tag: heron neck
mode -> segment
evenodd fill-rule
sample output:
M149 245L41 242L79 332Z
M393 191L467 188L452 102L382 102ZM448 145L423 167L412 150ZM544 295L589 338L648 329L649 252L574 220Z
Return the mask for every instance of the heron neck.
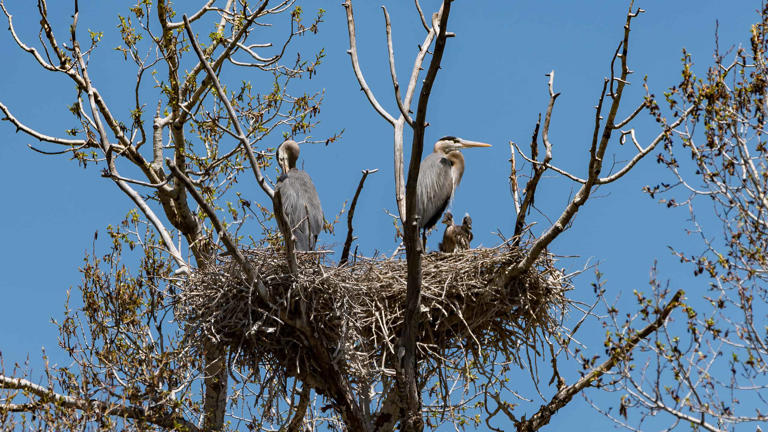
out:
M458 186L460 182L464 172L465 164L463 156L460 151L453 151L446 154L446 158L452 163L451 172L453 180L453 185L454 189Z
M283 172L283 173L287 173L291 170L296 168L296 160L290 160L284 161L286 160L280 161L279 160L279 164Z

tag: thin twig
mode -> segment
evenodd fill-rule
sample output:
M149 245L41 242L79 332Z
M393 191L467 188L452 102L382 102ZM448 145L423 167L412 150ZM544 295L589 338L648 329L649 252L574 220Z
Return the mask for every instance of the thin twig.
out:
M350 206L347 219L347 226L348 230L345 242L339 263L339 267L347 263L351 245L354 239L353 234L353 219L357 201L362 190L365 181L368 175L377 172L377 168L372 170L363 170L362 175Z

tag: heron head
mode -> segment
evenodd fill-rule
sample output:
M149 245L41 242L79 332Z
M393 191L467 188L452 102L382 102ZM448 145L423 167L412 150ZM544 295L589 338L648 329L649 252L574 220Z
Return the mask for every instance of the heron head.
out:
M441 222L444 224L449 225L453 225L453 216L451 212L449 211L445 211Z
M439 139L434 146L434 152L447 154L451 152L460 150L464 148L479 147L491 147L491 145L485 143L473 141L465 140L461 138L453 136L446 136Z
M285 172L289 171L291 168L295 168L297 160L299 156L299 146L294 140L286 140L278 147L277 152L278 163Z

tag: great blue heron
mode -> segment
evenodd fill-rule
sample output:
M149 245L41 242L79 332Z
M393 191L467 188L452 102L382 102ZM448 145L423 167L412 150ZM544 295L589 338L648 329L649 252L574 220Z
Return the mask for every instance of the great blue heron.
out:
M318 194L309 176L306 172L296 168L296 162L299 156L299 146L295 141L286 140L277 149L278 162L283 172L277 181L274 204L276 208L281 203L284 216L289 226L284 226L278 217L278 225L281 231L287 239L292 233L295 239L295 249L307 251L314 249L320 232L323 226L324 220L322 209Z
M435 225L446 208L451 199L456 188L460 183L465 167L464 158L459 150L463 148L480 147L490 147L490 144L464 140L457 137L447 136L440 139L435 143L433 152L422 161L419 173L417 187L417 214L419 218L419 226L422 230L422 236L423 244L426 245L426 231Z

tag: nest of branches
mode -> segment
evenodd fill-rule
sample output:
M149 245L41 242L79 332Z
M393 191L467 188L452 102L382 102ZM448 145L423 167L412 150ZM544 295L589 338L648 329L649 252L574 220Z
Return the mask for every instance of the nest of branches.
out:
M322 392L323 379L330 373L342 373L354 384L368 383L384 374L392 376L398 351L397 340L404 322L407 272L405 259L358 258L354 263L339 267L327 262L322 253L298 253L298 275L290 275L283 250L271 248L245 251L245 255L261 278L260 282L247 287L239 266L231 260L193 273L187 287L178 294L177 312L188 324L192 336L226 343L233 348L235 361L254 367L268 365L286 376L298 377ZM421 359L442 364L452 359L482 358L482 351L496 350L508 353L509 361L521 361L516 357L525 346L535 348L541 338L556 332L568 305L565 292L571 288L570 279L554 267L555 259L544 253L533 268L504 286L497 285L497 275L522 259L526 249L504 244L494 248L479 248L450 254L432 253L424 256L422 266L421 326L418 340Z

